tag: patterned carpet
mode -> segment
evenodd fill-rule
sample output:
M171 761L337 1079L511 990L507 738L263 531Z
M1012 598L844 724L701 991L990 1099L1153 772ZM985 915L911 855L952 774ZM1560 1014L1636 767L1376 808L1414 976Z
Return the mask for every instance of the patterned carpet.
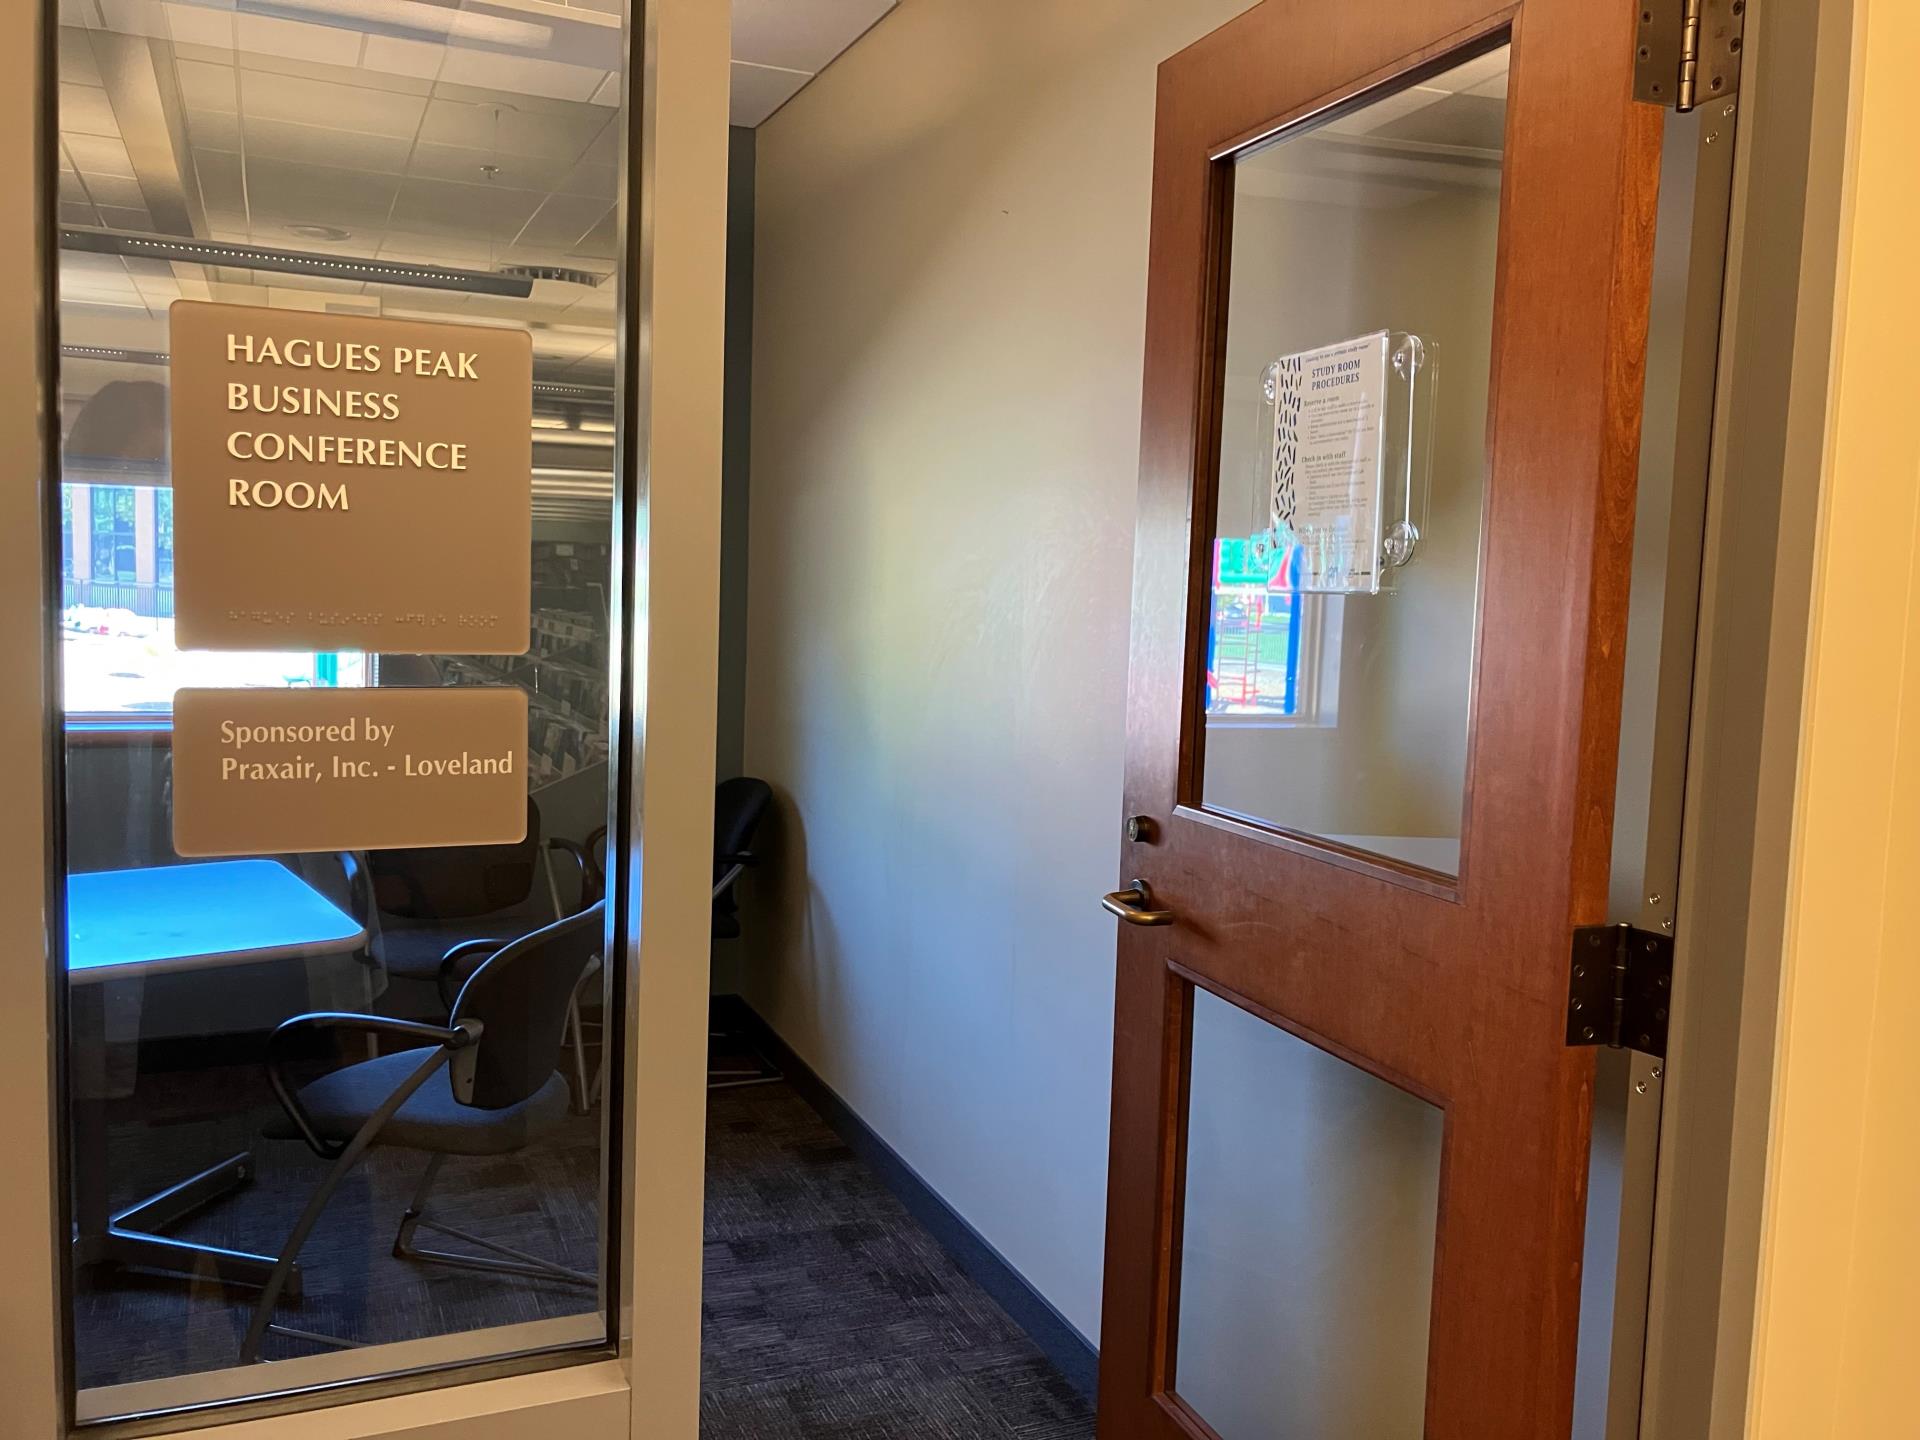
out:
M1084 1440L1094 1434L1091 1408L1003 1311L967 1277L790 1086L780 1083L711 1092L710 1100L705 1275L702 1436L715 1440Z
M426 1161L418 1152L376 1148L341 1186L301 1255L307 1294L278 1311L283 1323L362 1343L393 1341L588 1312L597 1302L578 1288L412 1264L390 1255L394 1232ZM277 1111L259 1065L141 1076L137 1110L124 1105L110 1131L113 1203L126 1204L251 1145L258 1165L254 1182L174 1228L178 1237L259 1253L275 1253L328 1166L299 1143L259 1138L260 1124ZM76 1367L82 1388L232 1367L252 1310L252 1292L229 1291L213 1283L115 1270L82 1271L75 1293ZM515 1155L451 1159L436 1192L433 1209L454 1224L573 1268L597 1267L598 1118L571 1117L558 1133ZM312 1344L270 1336L268 1358L315 1352Z
M789 1085L781 1083L710 1092L701 1435L716 1440L1078 1440L1094 1435L1091 1408L992 1299L982 1292ZM388 1254L394 1228L424 1159L408 1151L376 1151L342 1188L302 1256L309 1294L281 1316L300 1327L373 1343L579 1312L592 1304L577 1289L412 1265ZM117 1105L110 1136L114 1202L124 1203L252 1143L260 1166L255 1183L178 1227L181 1236L254 1251L275 1249L325 1166L296 1143L257 1140L258 1125L274 1108L257 1065L142 1076L137 1100ZM83 1388L231 1366L250 1308L245 1295L209 1284L111 1271L83 1273L75 1298L76 1362ZM451 1162L438 1206L456 1223L579 1269L596 1263L597 1117L570 1120L561 1132L518 1155ZM307 1353L311 1345L275 1339L271 1354Z

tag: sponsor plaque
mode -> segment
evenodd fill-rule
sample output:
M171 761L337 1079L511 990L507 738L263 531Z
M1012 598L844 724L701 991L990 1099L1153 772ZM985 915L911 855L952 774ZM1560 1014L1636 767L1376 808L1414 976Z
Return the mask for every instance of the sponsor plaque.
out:
M520 654L528 649L531 551L531 344L525 331L184 301L171 305L171 464L175 521L176 643L183 648L226 650L363 650L401 653Z
M528 699L517 687L301 689L184 689L176 693L173 722L174 848L188 857L514 843L526 838Z

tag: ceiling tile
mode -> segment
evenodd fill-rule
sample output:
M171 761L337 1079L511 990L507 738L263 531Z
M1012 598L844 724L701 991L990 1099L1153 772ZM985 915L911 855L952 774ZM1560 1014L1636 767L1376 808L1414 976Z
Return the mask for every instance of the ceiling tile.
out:
M102 224L112 229L136 232L151 232L154 228L150 212L144 207L121 207L96 205Z
M602 222L612 215L608 200L597 197L554 194L548 196L514 240L515 245L549 247L570 252Z
M377 253L380 257L422 263L437 263L462 268L486 268L501 247L497 244L490 245L485 235L469 234L422 233L397 226L383 235Z
M258 234L290 224L325 224L357 229L385 226L401 182L399 177L248 155L246 159L247 194L251 223Z
M432 234L442 230L459 231L502 246L514 240L543 198L541 193L502 187L410 178L403 182L392 214L395 227Z
M584 161L574 167L556 187L560 193L597 196L610 202L618 198L619 187L617 170L613 166L597 165Z
M98 0L98 8L104 28L124 34L166 39L170 37L163 8L158 0Z
M249 122L256 118L308 124L324 124L359 133L411 137L420 126L428 102L420 96L245 69L241 71L241 99Z
M99 86L103 82L94 54L90 38L85 30L72 26L62 26L58 38L58 74L61 81Z
M317 125L258 119L249 114L244 125L245 152L249 159L256 157L290 160L398 175L406 171L412 146L410 137L356 133Z
M71 135L64 137L65 145L77 168L84 174L114 175L133 178L135 174L125 146L118 139L106 137Z
M733 58L753 64L816 74L893 8L894 0L733 0Z
M280 56L309 62L351 67L358 66L363 37L357 29L319 25L246 13L236 15L235 45L242 59L257 56Z
M813 78L810 73L734 61L731 74L730 123L735 126L757 127Z
M59 85L58 126L63 133L119 137L120 131L105 90L94 86L63 82Z
M483 96L479 103L443 96L438 89L429 103L418 134L421 140L572 164L606 126L608 116L603 110L569 106L556 113L528 108L520 104L517 96L511 103Z
M553 184L555 168L551 162L529 157L498 153L487 149L422 141L412 146L406 173L426 178L473 184L490 183L483 166L495 166L491 182L510 188L534 190L543 190Z
M235 40L233 11L200 5L167 3L163 7L171 38L177 44L189 44L229 52L233 51Z
M573 253L582 258L600 260L611 264L616 258L618 243L617 210L609 208L603 215L597 224L573 246Z
M203 211L210 216L217 213L244 216L246 208L244 177L240 156L232 152L205 150L195 150L192 155L193 177L199 184Z
M431 80L437 77L448 48L444 45L380 35L367 35L361 64L365 69L394 75Z
M87 177L85 184L89 197L95 205L116 207L132 210L146 208L146 199L137 180L117 176L96 175Z
M188 143L193 147L238 153L242 147L240 118L237 113L213 111L197 111L189 114L187 126Z
M579 103L589 101L604 80L606 71L536 58L525 58L453 47L447 51L439 77L442 82L491 89L512 97L537 96Z
M301 57L277 54L244 52L238 57L241 68L266 74L297 77L302 79L419 96L429 95L433 88L431 79L408 74L391 73L357 64L322 63Z
M234 69L230 65L191 60L176 60L176 70L182 100L189 112L190 122L201 112L238 112L238 98Z

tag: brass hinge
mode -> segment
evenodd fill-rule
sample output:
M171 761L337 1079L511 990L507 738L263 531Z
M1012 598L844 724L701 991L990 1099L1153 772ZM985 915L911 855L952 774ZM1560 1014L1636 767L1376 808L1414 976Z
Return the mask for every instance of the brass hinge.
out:
M1673 937L1621 924L1575 928L1571 949L1566 1041L1569 1046L1603 1046L1632 1049L1664 1059L1666 1053L1672 985Z
M1636 42L1635 99L1687 113L1703 102L1732 96L1738 90L1747 0L1640 0L1641 12Z

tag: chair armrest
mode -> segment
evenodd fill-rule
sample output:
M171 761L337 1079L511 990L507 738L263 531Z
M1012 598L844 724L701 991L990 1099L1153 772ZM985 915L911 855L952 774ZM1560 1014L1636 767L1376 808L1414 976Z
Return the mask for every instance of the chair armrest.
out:
M598 899L604 884L597 867L583 846L563 837L551 837L548 843L549 851L566 855L575 865L579 885L579 909L584 909Z
M436 977L436 986L443 1003L450 1012L460 987L458 972L462 964L476 955L487 957L512 942L509 938L475 938L458 942L447 950L443 956Z
M345 885L348 912L366 933L355 953L362 963L371 967L379 964L371 949L376 910L371 875L364 856L357 852L343 850L335 853L340 864Z
M563 853L574 861L584 880L593 880L598 868L583 845L565 837L549 837L548 846L550 850Z
M440 1026L388 1017L342 1012L312 1012L288 1018L276 1027L268 1041L266 1064L269 1080L275 1096L309 1148L324 1158L337 1158L345 1146L319 1136L309 1116L286 1079L284 1071L284 1048L289 1036L301 1030L350 1030L373 1035L387 1035L431 1043L453 1053L468 1049L479 1040L482 1026L476 1021L466 1021L457 1026Z
M714 885L711 898L716 901L735 884L745 869L758 864L757 856L745 851L719 856L719 862L727 867Z

